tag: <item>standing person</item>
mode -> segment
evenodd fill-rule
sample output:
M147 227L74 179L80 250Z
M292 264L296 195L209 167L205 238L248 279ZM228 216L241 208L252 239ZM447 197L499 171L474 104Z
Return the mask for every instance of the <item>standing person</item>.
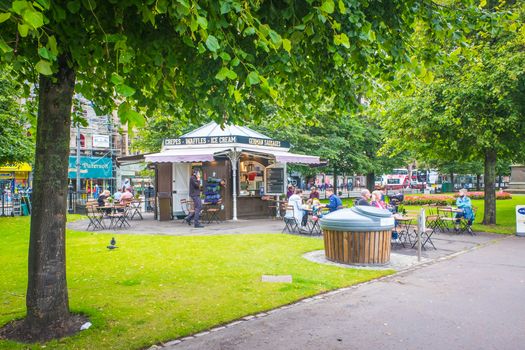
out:
M315 199L313 198L320 199L320 194L317 190L316 186L312 186L311 189L310 196L309 194L309 199Z
M329 203L322 206L327 208L332 212L342 208L342 202L340 198L334 193L334 189L331 186L326 188L326 195L329 199Z
M200 216L202 208L202 204L200 196L201 192L200 174L198 170L194 170L192 175L190 179L189 193L190 197L193 201L194 205L194 211L188 215L185 219L190 226L193 219L195 228L200 228L205 227L200 224Z
M369 199L370 201L371 195L371 194L369 190L367 189L363 189L361 192L361 197L357 200L356 201L354 205L359 205L370 206Z

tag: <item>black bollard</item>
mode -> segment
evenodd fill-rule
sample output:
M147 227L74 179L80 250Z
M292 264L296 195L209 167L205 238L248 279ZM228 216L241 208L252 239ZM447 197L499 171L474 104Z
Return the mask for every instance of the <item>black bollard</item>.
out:
M73 187L71 183L71 181L68 186L68 196L69 200L68 211L69 214L73 214L74 211L73 206Z

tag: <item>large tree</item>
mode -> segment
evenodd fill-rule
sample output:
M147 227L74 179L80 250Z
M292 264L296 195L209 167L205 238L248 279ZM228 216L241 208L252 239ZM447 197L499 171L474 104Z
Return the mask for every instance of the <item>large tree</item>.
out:
M440 22L439 7L430 2L412 0L372 1L286 0L282 2L254 0L160 0L156 1L74 0L63 2L52 0L18 1L0 1L0 48L2 60L12 62L14 69L30 83L38 84L39 105L32 216L30 238L27 301L27 317L20 323L30 339L42 339L67 334L71 327L65 269L65 225L68 154L72 99L74 91L93 101L97 108L106 113L117 107L122 122L141 127L144 123L143 115L154 117L160 108L166 114L177 114L196 121L206 115L220 122L249 120L263 117L262 110L268 103L291 116L311 105L332 101L339 111L352 111L356 103L355 97L371 89L368 77L381 75L387 79L398 69L411 69L410 54L404 39L414 30L416 20L434 25ZM35 69L40 75L38 82L33 79ZM440 32L450 32L445 25Z
M467 46L450 48L448 61L438 68L435 80L430 84L421 83L415 91L397 94L389 100L383 117L383 124L393 135L389 143L401 150L408 149L415 150L421 159L439 159L441 163L456 164L471 161L482 161L484 165L485 208L483 224L496 224L495 195L496 165L498 158L506 162L523 160L523 153L519 151L525 146L523 138L525 131L525 36L524 26L525 6L520 4L500 11L490 10L501 19L470 34L472 37Z

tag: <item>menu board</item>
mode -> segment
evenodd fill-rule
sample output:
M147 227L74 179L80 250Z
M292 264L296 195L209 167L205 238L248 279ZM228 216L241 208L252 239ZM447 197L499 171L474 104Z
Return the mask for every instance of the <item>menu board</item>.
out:
M268 167L266 170L266 183L265 194L275 195L279 195L285 193L285 183L284 168L279 168L275 167L275 168Z

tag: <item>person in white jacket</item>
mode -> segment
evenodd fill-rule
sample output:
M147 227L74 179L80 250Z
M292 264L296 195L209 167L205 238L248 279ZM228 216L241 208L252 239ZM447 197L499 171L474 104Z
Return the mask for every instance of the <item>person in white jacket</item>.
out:
M305 208L303 204L303 200L301 196L303 190L299 189L296 189L294 194L289 197L288 202L288 206L292 206L294 209L287 210L285 216L286 218L290 218L294 217L298 226L299 224L301 228L304 229L303 222L303 217L305 214Z

